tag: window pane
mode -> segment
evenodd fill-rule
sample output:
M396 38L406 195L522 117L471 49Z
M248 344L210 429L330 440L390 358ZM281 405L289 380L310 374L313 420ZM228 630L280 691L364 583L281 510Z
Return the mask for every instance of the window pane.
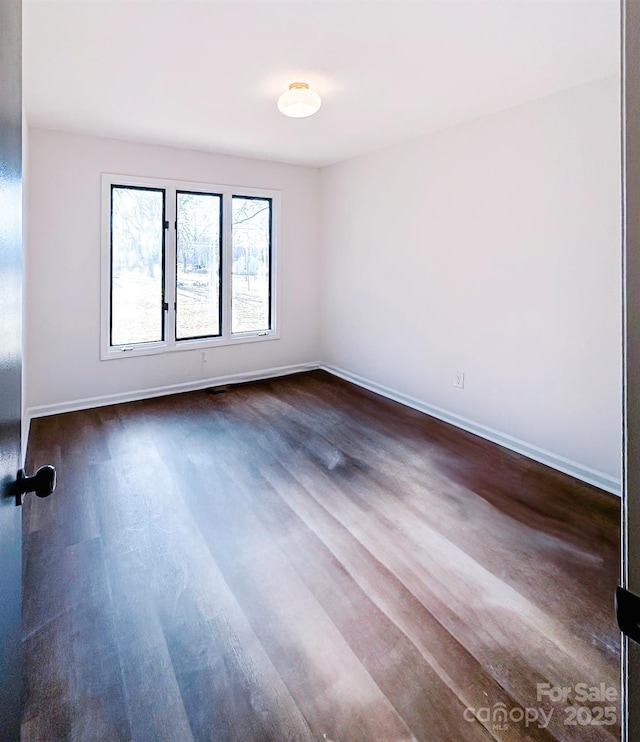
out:
M160 341L164 340L164 321L162 305L164 230L164 190L116 186L112 186L111 215L111 346Z
M271 329L270 275L271 261L271 214L272 204L271 199L232 196L232 244L233 252L232 275L232 333L253 332Z
M177 196L177 217L176 294L177 300L176 339L185 339L220 335L221 296L220 291L221 217L221 196L178 191Z

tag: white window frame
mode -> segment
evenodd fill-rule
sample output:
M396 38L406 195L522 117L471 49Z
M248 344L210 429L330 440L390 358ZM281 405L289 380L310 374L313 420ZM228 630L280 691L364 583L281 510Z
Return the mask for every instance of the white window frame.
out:
M281 192L276 190L188 181L131 176L109 173L102 173L101 269L101 359L105 360L215 347L279 339L280 291L278 249L280 237ZM112 186L134 186L142 188L164 189L165 195L165 220L169 226L165 231L165 300L169 306L165 316L165 339L158 342L117 346L110 346L111 304L111 200ZM176 219L176 191L190 191L222 195L222 265L221 282L222 302L221 335L216 337L176 340L176 302L175 259L177 246ZM271 329L267 331L255 331L240 333L231 333L232 207L232 196L266 198L271 200L270 307Z

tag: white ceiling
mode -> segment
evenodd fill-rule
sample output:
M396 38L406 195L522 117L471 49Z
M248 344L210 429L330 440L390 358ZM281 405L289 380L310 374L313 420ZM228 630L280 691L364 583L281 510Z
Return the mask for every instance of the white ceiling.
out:
M617 0L335 0L244 1L232 0L25 0L23 7L24 101L30 125L318 166L325 165L619 72L619 9ZM276 98L292 81L305 80L322 95L321 112L308 119L287 119L276 109Z

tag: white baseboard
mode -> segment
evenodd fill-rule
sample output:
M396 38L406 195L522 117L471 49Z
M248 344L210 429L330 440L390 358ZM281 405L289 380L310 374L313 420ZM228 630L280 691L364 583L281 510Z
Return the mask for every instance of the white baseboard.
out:
M46 416L141 400L173 394L205 389L210 387L241 383L279 377L317 369L321 367L319 363L304 363L227 375L181 383L74 400L66 402L30 407L26 409L26 420L24 426L28 430L31 419Z
M333 375L474 434L611 493L620 496L621 492L621 482L611 476L538 447L504 433L412 397L343 369L332 365L316 363L304 363L235 374L121 393L81 399L60 403L30 407L26 410L22 435L24 456L26 451L31 419L51 415L140 400L184 392L201 390L209 387L240 383L284 376L307 371L322 369Z
M27 410L24 410L21 428L21 468L25 468L26 462L28 440L29 438L31 418Z
M465 430L520 454L616 495L621 496L621 481L607 474L570 460L484 425L474 422L456 414L417 399L335 366L323 364L321 368L331 374L378 394Z

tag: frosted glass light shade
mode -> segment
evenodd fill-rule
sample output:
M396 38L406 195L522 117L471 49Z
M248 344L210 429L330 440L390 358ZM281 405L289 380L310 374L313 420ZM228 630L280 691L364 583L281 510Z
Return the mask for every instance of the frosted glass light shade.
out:
M311 116L318 111L321 105L321 98L317 93L309 88L308 84L304 83L292 83L287 91L280 96L277 103L279 110L286 116L298 118Z

